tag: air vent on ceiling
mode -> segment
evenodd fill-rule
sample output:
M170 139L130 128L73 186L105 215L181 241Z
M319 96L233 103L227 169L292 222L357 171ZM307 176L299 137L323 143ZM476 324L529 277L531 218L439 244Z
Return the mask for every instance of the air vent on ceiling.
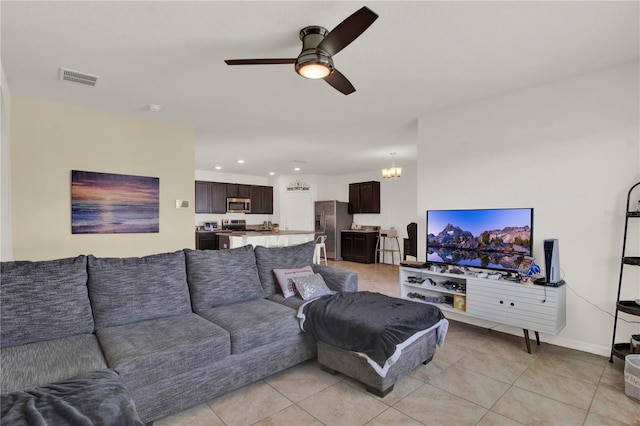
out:
M95 87L99 76L97 76L81 72L63 68L60 68L60 80L84 85L88 86Z

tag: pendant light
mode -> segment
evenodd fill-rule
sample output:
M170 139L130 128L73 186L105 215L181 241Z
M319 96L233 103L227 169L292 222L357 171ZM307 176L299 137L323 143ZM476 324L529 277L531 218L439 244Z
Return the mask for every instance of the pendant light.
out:
M382 171L382 177L387 180L392 180L399 179L401 176L402 171L401 167L396 167L395 164L394 158L396 154L397 153L393 152L390 154L392 158L392 166L389 168L383 168Z

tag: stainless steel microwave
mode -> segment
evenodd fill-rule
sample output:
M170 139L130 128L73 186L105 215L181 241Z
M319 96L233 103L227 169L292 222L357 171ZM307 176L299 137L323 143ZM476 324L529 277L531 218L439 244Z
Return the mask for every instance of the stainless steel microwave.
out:
M227 212L234 213L250 213L251 209L251 200L247 198L227 198Z

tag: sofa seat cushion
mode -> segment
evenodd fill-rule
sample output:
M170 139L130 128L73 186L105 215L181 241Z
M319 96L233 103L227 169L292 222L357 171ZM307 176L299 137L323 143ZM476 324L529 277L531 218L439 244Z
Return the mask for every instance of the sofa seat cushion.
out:
M275 277L273 269L284 269L301 268L312 264L315 250L315 240L302 244L284 247L276 247L268 248L260 246L255 246L255 255L260 281L267 296L277 293L282 294L280 287Z
M24 261L2 262L0 268L0 322L2 326L0 330L1 344L3 348L76 335L92 333L94 329L92 313L87 290L87 256L78 257L46 261Z
M106 368L106 362L96 336L91 334L87 334L5 348L0 349L0 359L2 370L0 386L3 393L27 389L66 379L81 374Z
M97 331L98 338L103 348L108 365L119 373L127 386L141 387L156 383L161 389L161 383L157 383L156 372L160 371L166 376L177 375L223 359L230 354L230 346L229 333L220 327L193 313L176 316L159 318L126 325L101 329Z
M214 307L250 300L264 298L265 295L259 279L253 247L249 245L237 248L225 250L185 250L188 283L192 301L193 311L199 313Z
M267 297L267 299L284 305L297 310L301 305L305 302L299 294L297 294L294 296L286 298L281 294L276 293Z
M191 312L190 296L186 278L185 256L182 250L177 252L157 254L138 258L97 258L90 254L88 260L88 286L95 322L96 329L121 325L157 318L183 314Z
M45 386L33 388L26 391L18 391L1 395L1 423L8 425L16 426L41 425L86 425L91 424L109 426L143 426L130 394L113 370L107 369L88 373Z
M266 299L258 299L214 308L200 314L205 318L220 326L229 332L231 339L231 354L238 354L269 343L301 333L294 309Z

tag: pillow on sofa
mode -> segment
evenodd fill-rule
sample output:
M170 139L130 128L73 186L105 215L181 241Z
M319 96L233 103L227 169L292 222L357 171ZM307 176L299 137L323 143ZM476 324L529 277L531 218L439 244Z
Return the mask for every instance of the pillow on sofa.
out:
M293 279L297 289L301 296L305 300L311 300L326 295L332 295L336 293L335 291L329 289L321 275L317 273L309 276L301 276Z
M186 276L185 255L183 251L158 254L137 258L100 258L90 255L88 259L88 286L96 327L98 329L174 315L191 313L191 306Z
M0 341L3 348L93 332L94 325L87 287L87 256L79 256L74 258L69 258L47 261L22 261L2 262L0 268L0 298L1 314Z
M312 264L315 247L315 240L298 245L283 247L274 247L268 248L261 246L255 246L255 252L256 262L261 283L267 297L276 293L279 286L273 272L274 269L278 269L301 268Z
M311 275L315 273L310 265L302 268L282 269L274 269L273 271L279 284L283 294L284 298L288 298L294 296L296 292L296 288L292 278Z
M185 250L186 256L187 276L194 312L199 313L217 306L227 305L238 302L264 298L265 296L258 274L253 247L249 245L232 249L222 250Z

